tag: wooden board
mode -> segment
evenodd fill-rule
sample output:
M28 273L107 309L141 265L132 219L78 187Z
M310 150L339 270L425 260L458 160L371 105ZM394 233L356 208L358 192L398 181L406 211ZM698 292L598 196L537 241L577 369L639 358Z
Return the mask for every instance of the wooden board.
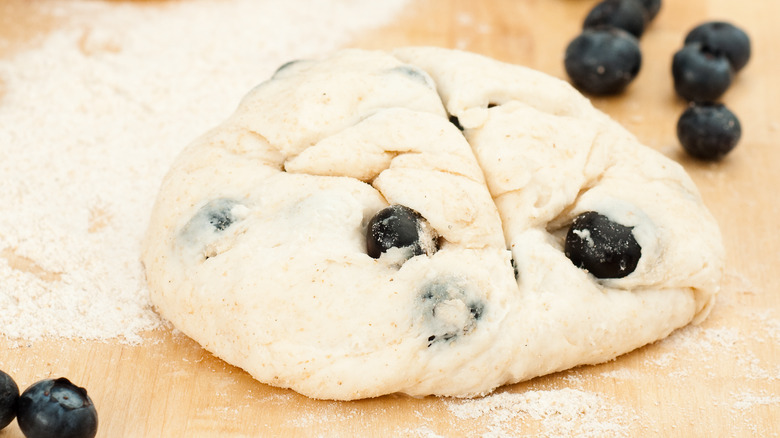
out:
M622 97L594 99L594 104L624 124L646 144L681 162L693 177L722 228L729 257L722 294L710 318L703 325L677 331L672 337L601 365L583 367L500 389L501 395L468 402L430 397L421 399L392 396L354 402L316 401L256 382L245 373L217 359L186 337L167 329L146 333L142 345L62 340L17 343L0 337L0 368L12 374L22 388L41 378L67 376L87 388L100 413L100 437L379 436L570 436L778 436L780 432L780 210L780 140L780 57L775 46L780 39L780 2L769 0L738 2L731 0L668 1L641 41L644 59L641 75ZM387 48L402 45L432 45L467 49L564 77L562 58L566 44L577 34L583 17L595 0L415 0L392 25L355 37L352 47ZM728 19L748 30L753 40L754 57L723 98L741 119L744 133L737 151L718 164L701 164L682 155L675 136L675 123L685 104L674 96L670 72L671 58L689 29L706 19ZM0 5L0 57L31 47L58 21L40 12L46 4L21 0L4 0ZM15 422L0 433L1 438L22 437ZM157 7L146 1L136 7Z

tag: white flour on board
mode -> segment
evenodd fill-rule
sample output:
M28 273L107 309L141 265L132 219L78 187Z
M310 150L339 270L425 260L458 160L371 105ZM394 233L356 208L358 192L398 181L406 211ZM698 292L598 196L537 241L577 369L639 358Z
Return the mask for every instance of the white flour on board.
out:
M459 419L475 421L484 420L486 432L483 437L498 437L513 436L513 430L523 430L517 425L529 419L540 422L545 437L602 437L606 436L617 437L630 436L630 428L632 424L636 425L639 418L631 409L611 402L599 395L591 392L567 388L555 390L526 391L521 393L499 393L479 399L449 402L447 406L450 412Z
M347 44L356 32L380 26L400 12L407 0L316 0L302 8L298 3L250 0L196 0L151 7L119 3L63 2L49 4L53 13L67 23L48 36L41 46L0 61L0 77L5 91L0 100L0 218L0 334L13 339L35 339L43 337L119 338L132 342L140 340L138 333L161 324L151 307L138 257L140 244L160 181L176 154L194 138L229 115L245 92L271 75L279 65L292 59L318 56Z

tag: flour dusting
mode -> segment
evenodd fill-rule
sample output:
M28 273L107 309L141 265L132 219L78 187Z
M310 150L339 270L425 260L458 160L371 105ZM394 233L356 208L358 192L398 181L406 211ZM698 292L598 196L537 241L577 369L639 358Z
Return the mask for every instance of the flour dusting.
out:
M565 388L554 390L527 391L520 393L500 393L473 400L448 402L447 407L454 416L462 420L486 420L486 437L498 437L513 436L512 430L519 431L514 422L530 419L540 422L545 437L619 437L630 436L632 422L636 424L640 418L630 409L611 402L597 394L580 390Z
M292 59L320 56L348 43L355 32L380 26L397 14L407 1L317 0L300 7L299 3L264 0L196 0L155 6L96 2L61 2L50 4L52 14L66 21L37 48L0 61L0 79L5 93L0 96L0 201L7 207L0 210L0 332L10 339L37 339L43 337L114 338L138 343L140 333L161 324L151 307L139 259L140 244L160 181L176 154L199 134L229 116L245 92L268 77L281 64Z

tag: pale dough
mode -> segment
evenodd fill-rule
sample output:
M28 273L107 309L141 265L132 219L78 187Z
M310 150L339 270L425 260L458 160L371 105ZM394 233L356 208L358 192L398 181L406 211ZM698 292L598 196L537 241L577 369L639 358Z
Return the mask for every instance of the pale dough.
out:
M211 352L268 384L289 388L316 399L356 399L388 394L476 396L503 385L585 364L600 363L664 337L677 328L706 318L719 285L725 259L719 229L681 166L650 149L602 113L565 82L538 72L469 53L435 48L404 48L392 52L343 50L323 60L291 62L250 92L232 116L185 149L164 180L152 216L142 255L154 305L164 317ZM597 279L564 256L563 238L575 215L593 210L632 230L643 251L635 271L623 278ZM400 262L388 253L375 260L366 254L366 226L372 215L389 204L400 204L418 211L441 237L441 249ZM449 120L454 115L463 131Z

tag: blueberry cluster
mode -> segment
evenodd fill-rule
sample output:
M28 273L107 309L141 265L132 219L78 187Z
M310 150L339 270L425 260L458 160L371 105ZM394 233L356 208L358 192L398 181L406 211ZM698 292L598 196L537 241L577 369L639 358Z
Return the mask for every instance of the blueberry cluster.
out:
M585 18L582 33L571 41L565 52L564 66L574 85L584 92L595 95L607 95L620 93L634 80L641 68L642 57L638 41L647 26L657 14L661 6L661 0L603 0L595 6Z
M741 136L741 126L735 115L724 105L716 102L730 86L734 75L746 65L750 57L751 51L750 39L744 31L729 23L721 21L711 21L698 25L688 33L684 41L684 46L673 55L672 72L676 94L692 103L679 118L677 126L677 136L684 149L692 156L699 159L712 161L720 159L733 149Z
M0 429L5 428L15 417L22 432L26 438L93 438L97 432L98 421L96 409L86 390L73 384L67 378L46 379L33 384L20 395L18 387L11 377L0 370Z

